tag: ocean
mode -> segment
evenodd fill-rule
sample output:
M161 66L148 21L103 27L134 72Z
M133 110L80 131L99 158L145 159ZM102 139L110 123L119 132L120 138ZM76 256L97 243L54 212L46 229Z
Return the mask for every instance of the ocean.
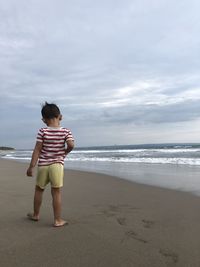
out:
M156 144L116 146L104 146L75 148L68 156L65 160L65 168L70 169L102 173L126 179L134 182L179 190L188 191L200 195L200 144L183 143L185 144ZM32 150L16 150L10 151L1 152L1 158L16 160L18 161L29 162L32 154Z

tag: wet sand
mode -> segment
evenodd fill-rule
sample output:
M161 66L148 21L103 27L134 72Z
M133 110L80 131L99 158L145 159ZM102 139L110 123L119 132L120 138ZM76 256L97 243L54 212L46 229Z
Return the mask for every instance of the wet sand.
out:
M0 159L1 181L0 193L1 197L0 208L1 212L0 227L0 262L1 266L36 266L103 267L162 267L166 266L193 267L200 267L200 198L187 193L138 184L102 174L66 170L63 191L63 206L62 210L63 218L69 220L69 225L61 228L52 228L53 220L50 187L46 189L41 210L41 217L39 222L29 221L26 217L26 213L32 210L33 195L35 180L25 175L27 164Z

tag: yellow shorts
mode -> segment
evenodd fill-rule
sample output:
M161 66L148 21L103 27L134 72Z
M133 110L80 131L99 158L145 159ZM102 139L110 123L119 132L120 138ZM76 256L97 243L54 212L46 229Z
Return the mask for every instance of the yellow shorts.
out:
M64 167L62 164L58 163L56 163L46 166L39 166L38 169L36 181L36 185L40 187L42 189L44 189L49 182L51 183L51 187L55 188L59 188L63 186Z

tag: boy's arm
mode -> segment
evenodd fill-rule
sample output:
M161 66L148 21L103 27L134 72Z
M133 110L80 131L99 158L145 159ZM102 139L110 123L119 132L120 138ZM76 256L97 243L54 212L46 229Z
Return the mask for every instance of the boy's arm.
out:
M73 140L69 140L65 142L67 143L67 149L65 149L65 153L66 155L72 151L74 147L74 141Z
M42 147L42 142L39 142L37 141L33 152L31 161L28 169L27 170L27 176L33 176L33 169L37 163Z

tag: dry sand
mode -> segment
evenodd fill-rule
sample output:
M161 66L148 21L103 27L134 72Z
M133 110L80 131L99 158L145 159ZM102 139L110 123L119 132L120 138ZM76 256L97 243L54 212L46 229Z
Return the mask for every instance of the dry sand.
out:
M26 213L32 210L33 193L35 180L25 175L27 164L12 161L0 160L1 180L0 194L1 198L0 207L1 212L0 227L0 266L13 266L17 267L30 266L105 267L162 267L166 266L189 267L200 267L200 198L186 193L137 184L109 176L99 174L66 170L65 175L65 181L63 191L63 217L69 221L69 225L61 228L52 228L53 218L49 186L44 194L40 222L29 221L26 217Z

